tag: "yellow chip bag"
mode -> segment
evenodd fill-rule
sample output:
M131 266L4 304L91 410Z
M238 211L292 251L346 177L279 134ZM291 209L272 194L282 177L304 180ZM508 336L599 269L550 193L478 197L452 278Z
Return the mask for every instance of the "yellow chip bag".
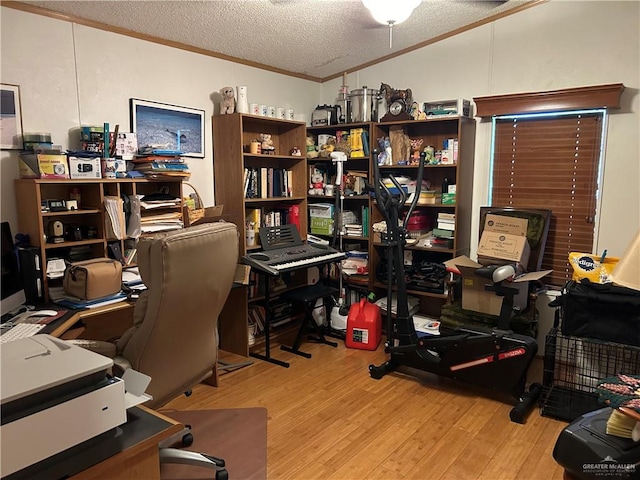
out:
M617 257L606 257L601 261L601 256L591 254L575 252L571 252L568 258L573 270L572 280L579 281L584 278L588 279L593 283L606 283L610 274L620 259Z

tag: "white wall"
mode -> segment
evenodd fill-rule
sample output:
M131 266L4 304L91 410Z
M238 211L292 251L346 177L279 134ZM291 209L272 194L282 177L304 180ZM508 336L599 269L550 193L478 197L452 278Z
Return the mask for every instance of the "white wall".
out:
M363 87L379 88L381 81L399 89L412 88L414 99L420 102L525 92L542 91L601 84L623 83L626 87L622 97L622 109L611 111L605 155L604 174L601 190L600 223L593 252L601 252L606 248L611 256L621 255L640 226L640 156L638 135L640 131L638 90L640 85L640 2L588 1L550 1L369 68L349 73L348 82L351 89ZM491 124L477 120L474 189L474 211L487 204ZM323 84L324 102L331 103L337 94L341 78ZM477 238L471 238L471 245L477 245ZM471 232L478 232L478 227L474 225Z
M553 0L410 53L348 75L349 88L378 87L383 81L397 88L411 88L419 102L554 89L620 82L626 86L622 99L623 108L610 115L601 198L600 224L594 252L608 249L609 255L620 255L640 225L640 156L638 134L640 130L638 90L640 85L640 2L586 1L563 1ZM1 7L1 82L20 85L24 132L51 132L55 143L70 148L70 131L86 123L129 125L128 99L132 97L204 109L206 113L206 158L191 160L192 180L209 206L214 200L210 118L214 111L212 97L222 86L248 85L249 102L294 108L298 119L306 121L317 103L334 103L342 78L318 84L53 19ZM489 172L490 123L477 121L473 210L486 203ZM0 153L1 218L17 225L17 213L12 184L17 175L17 152Z
M120 124L120 130L129 131L129 97L191 107L205 110L205 158L188 160L192 175L190 181L198 190L206 206L214 205L211 116L214 112L214 96L222 86L247 85L249 102L295 109L296 120L307 121L312 109L320 100L321 88L319 84L165 46L42 16L1 7L1 82L20 85L24 132L51 132L54 143L65 148L79 148L78 127L84 125ZM0 155L1 219L11 222L13 232L17 231L18 208L15 204L13 180L18 177L18 152L2 151Z

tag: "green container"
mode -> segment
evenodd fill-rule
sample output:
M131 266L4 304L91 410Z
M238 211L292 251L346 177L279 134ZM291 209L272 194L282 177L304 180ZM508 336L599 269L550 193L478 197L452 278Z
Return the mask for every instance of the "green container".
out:
M454 193L443 193L442 196L442 204L449 205L454 205L456 202L456 194Z
M333 234L333 219L329 218L314 217L310 217L310 230L312 234L329 235Z

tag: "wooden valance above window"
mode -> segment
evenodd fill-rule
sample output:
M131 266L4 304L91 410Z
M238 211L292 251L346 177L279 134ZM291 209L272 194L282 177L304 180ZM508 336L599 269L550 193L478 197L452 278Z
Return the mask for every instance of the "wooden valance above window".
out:
M476 105L476 116L483 117L490 117L498 115L549 112L601 108L620 108L620 98L625 86L622 83L582 87L542 92L522 93L477 97L473 98Z

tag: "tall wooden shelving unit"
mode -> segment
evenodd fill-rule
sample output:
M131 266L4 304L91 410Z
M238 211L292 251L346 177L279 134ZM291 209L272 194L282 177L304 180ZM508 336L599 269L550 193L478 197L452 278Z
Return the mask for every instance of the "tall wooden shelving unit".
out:
M456 185L456 204L445 205L440 202L434 204L418 205L415 210L426 213L431 220L432 228L436 225L438 212L455 213L455 234L452 248L430 248L406 246L406 250L427 261L442 262L460 255L469 255L471 230L475 135L475 122L473 118L458 116L445 116L416 121L412 120L392 122L382 122L374 124L372 135L374 139L389 135L389 128L394 125L403 127L411 139L423 139L422 147L429 145L434 146L436 150L441 149L444 140L453 138L458 140L458 157L455 164L425 165L423 179L431 181L432 189L440 191L444 177ZM447 293L433 293L409 288L407 294L420 297L420 311L429 315L439 316L441 307L446 301ZM376 279L376 269L380 262L386 246L379 242L372 242L369 254L370 276L370 286L381 296L386 296L386 284ZM398 175L405 175L416 179L418 166L389 165L380 167L380 174L383 178L388 171ZM382 216L376 206L372 205L372 224L381 220Z
M118 244L124 253L126 239L109 238L105 226L106 214L104 206L104 196L143 195L157 192L164 186L171 195L179 200L177 205L153 210L150 214L154 214L178 211L182 216L182 180L168 178L155 180L139 179L21 179L15 180L15 197L20 210L18 231L29 235L30 244L38 250L42 272L42 295L45 302L49 301L49 287L62 285L60 280L50 280L47 276L47 260L54 258L67 258L71 248L89 246L91 258L108 257L108 246L112 243ZM55 221L60 221L67 226L74 225L84 230L89 227L95 228L95 235L90 238L85 237L80 240L65 239L59 243L52 242L48 224ZM77 189L81 197L79 208L75 210L57 212L43 211L41 205L44 200L52 200L69 199L72 189Z
M299 230L302 239L306 239L308 229L307 212L307 170L305 156L290 155L294 147L304 151L306 136L306 123L240 113L214 116L212 120L213 136L214 173L216 205L224 205L224 217L237 225L240 233L239 255L243 256L249 251L261 249L257 241L255 246L246 246L245 228L247 220L246 212L250 209L261 209L263 213L291 206L297 206L299 211ZM246 288L234 288L231 293L221 317L226 319L220 324L221 348L245 356L249 354L247 317L248 309ZM261 168L283 169L292 171L289 196L273 196L266 198L246 198L244 189L245 169L263 169ZM249 147L252 141L258 140L261 134L270 134L275 148L274 154L250 153Z
M319 135L326 134L336 137L339 131L345 132L349 136L354 129L362 129L366 134L367 141L366 155L361 157L349 156L343 166L345 175L350 171L356 171L367 172L366 182L372 182L372 157L371 153L375 144L375 140L372 136L374 122L360 122L358 123L347 123L324 126L317 126L307 127L307 133L313 136L316 143ZM369 252L371 237L370 227L371 219L371 209L375 207L372 201L372 197L367 193L357 195L345 196L343 203L345 211L353 211L362 222L362 208L367 207L369 228L363 226L362 236L342 235L343 250L347 250L347 246L358 246L352 249ZM330 157L319 157L307 159L309 171L308 176L312 168L319 167L329 173L329 179L334 178L337 168ZM355 289L365 293L369 288L369 282L363 281L357 277L344 277L343 282L346 287ZM333 196L321 195L308 195L308 202L310 207L315 203L329 203L334 204L339 193L336 186ZM317 235L333 242L334 235Z

